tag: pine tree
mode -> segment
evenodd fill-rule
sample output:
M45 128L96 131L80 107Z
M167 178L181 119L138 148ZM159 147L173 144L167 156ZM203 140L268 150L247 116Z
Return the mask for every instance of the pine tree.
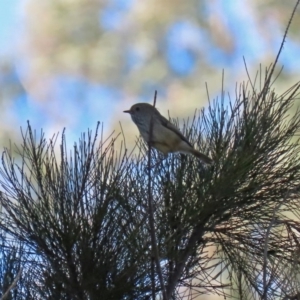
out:
M300 81L279 96L273 87L276 63L283 46L283 40L276 62L254 79L240 85L233 100L226 98L223 91L221 98L210 102L209 111L202 111L190 122L185 124L183 130L201 151L209 153L215 163L211 166L205 166L193 157L174 154L162 160L156 152L138 140L137 146L140 151L138 155L128 153L126 148L116 150L114 144L117 137L98 137L99 123L94 134L90 131L82 136L71 152L67 147L66 134L62 132L59 148L57 136L47 142L43 132L37 134L29 124L23 135L23 142L15 153L8 149L3 153L0 171L2 212L0 221L1 231L0 280L3 299L114 299L190 299L202 294L232 295L240 299L296 299L300 293L298 265L300 248L299 241L300 226L299 217L300 151L299 138L300 115L298 109L290 116L292 110L298 103Z

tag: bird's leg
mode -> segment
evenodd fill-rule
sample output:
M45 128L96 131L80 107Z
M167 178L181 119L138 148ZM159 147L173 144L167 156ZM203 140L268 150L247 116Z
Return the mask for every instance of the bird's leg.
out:
M165 154L164 152L163 157L159 158L159 160L157 164L161 163L168 158L168 154L166 152Z
M185 162L186 162L187 158L186 154L180 153L181 160Z
M163 154L163 157L159 157L157 162L152 166L150 167L156 167L162 163L163 161L167 159L168 155L169 154Z
M158 158L157 157L157 162L156 162L152 165L150 165L150 168L152 168L156 167L160 164L166 159L167 159L168 155L169 154L163 153L163 157L162 158L160 154ZM159 153L161 153L160 151ZM154 152L154 149L153 150Z

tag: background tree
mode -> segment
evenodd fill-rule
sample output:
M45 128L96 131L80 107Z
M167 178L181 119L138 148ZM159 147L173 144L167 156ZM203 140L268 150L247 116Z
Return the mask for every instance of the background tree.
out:
M247 82L240 85L233 100L226 99L224 91L219 99L211 101L207 114L203 110L184 126L183 130L202 152L209 152L215 163L210 167L206 167L192 157L173 155L162 161L156 152L147 149L141 141L136 144L140 151L139 155L129 154L124 142L121 149L114 147L118 136L107 138L89 132L81 137L71 153L68 149L64 132L61 137L61 144L56 148L57 135L48 141L43 132L36 134L29 125L16 154L8 149L3 153L0 171L2 191L0 197L3 208L0 221L3 244L2 292L12 299L180 299L212 294L236 296L240 299L295 299L299 293L298 269L299 237L300 224L297 220L299 208L299 141L294 139L299 130L300 116L297 110L289 120L290 111L299 97L299 81L280 95L273 89L277 59L273 66ZM8 290L19 275L16 288Z
M2 112L0 120L0 144L7 146L9 138L20 142L19 126L25 127L28 119L34 128L43 128L48 138L65 127L71 144L77 140L78 133L94 127L99 119L105 123L104 129L107 135L114 128L119 130L119 121L122 121L124 129L133 130L133 125L121 112L137 102L151 102L154 90L158 90L160 111L166 116L169 109L173 116L187 119L198 106L207 106L205 82L213 99L219 94L221 89L219 84L224 70L224 90L234 93L236 83L248 79L242 63L246 59L250 75L254 76L259 64L265 66L273 61L280 43L289 15L296 0L287 2L258 0L227 1L217 0L163 1L110 0L106 1L83 0L69 1L54 0L28 1L4 1L0 9L0 108ZM296 12L287 42L279 63L285 66L276 86L280 94L297 80L300 68L297 56L300 51L299 34L299 12ZM127 137L127 143L134 142L134 138Z
M300 223L285 214L290 212L297 216L299 207L299 184L300 174L299 143L292 140L299 130L300 116L298 112L288 121L286 117L299 95L300 83L295 84L283 94L277 95L270 84L274 69L270 68L262 81L250 81L241 85L233 102L228 106L224 106L224 94L220 100L212 101L207 115L203 111L184 127L185 134L204 152L209 151L215 162L212 167L204 167L198 160L188 156L172 155L162 162L151 148L148 157L140 141L140 156L127 154L126 147L116 152L114 144L117 137L112 137L107 140L89 132L75 144L71 155L66 146L66 136L62 134L59 155L55 151L57 136L48 142L42 133L38 136L29 125L18 153L23 159L16 163L13 154L7 150L3 155L1 171L2 202L1 227L3 231L26 250L18 262L22 267L22 277L10 299L164 299L194 298L200 294L238 295L239 299L288 299L300 292L297 281L290 271L295 263L295 255L299 250L299 233ZM154 220L155 230L151 231L150 218ZM24 295L24 278L28 292ZM149 198L154 210L149 210ZM153 243L153 234L157 243Z

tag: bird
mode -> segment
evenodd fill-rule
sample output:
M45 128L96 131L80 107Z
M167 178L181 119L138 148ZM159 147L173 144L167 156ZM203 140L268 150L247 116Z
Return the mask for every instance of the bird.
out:
M179 129L163 116L159 112L153 105L146 103L139 103L132 105L130 109L122 112L130 114L132 120L136 125L144 141L154 148L161 152L166 156L170 153L177 153L192 154L203 162L207 164L212 164L213 160L206 155L202 153L195 149L186 137L181 133Z

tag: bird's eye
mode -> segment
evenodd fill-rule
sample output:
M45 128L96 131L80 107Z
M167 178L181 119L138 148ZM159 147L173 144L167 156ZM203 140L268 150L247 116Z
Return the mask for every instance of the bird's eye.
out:
M135 110L138 111L141 109L138 107L136 107Z

